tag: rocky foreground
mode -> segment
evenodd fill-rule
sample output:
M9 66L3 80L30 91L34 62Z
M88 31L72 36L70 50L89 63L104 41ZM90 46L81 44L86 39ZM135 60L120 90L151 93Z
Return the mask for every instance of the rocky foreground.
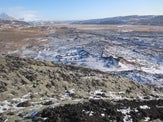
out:
M70 65L66 65L43 61L38 61L31 59L26 58L26 59L10 56L0 56L0 114L0 121L13 121L17 122L22 121L45 121L50 122L59 121L68 121L110 121L114 120L119 121L163 121L163 94L162 88L160 88L139 83L123 77L99 71L81 67L75 67Z
M153 100L147 101L127 100L110 101L106 100L91 100L88 102L75 104L73 105L68 104L64 106L49 108L47 108L40 112L35 114L35 116L30 116L33 120L34 121L45 120L43 121L50 122L56 122L61 121L70 122L74 121L75 122L81 122L85 121L90 122L90 121L97 122L115 121L120 122L127 121L132 122L132 121L136 122L141 121L156 121L158 122L163 120L163 100Z

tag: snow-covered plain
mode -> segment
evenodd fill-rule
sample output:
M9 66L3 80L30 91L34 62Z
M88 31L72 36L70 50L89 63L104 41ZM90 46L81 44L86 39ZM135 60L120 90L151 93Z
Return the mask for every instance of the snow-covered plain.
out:
M54 61L55 62L73 65L88 67L93 69L97 69L102 71L111 72L118 74L139 82L148 83L156 85L163 86L163 33L134 32L130 31L131 32L115 32L107 30L101 31L73 31L64 33L58 33L50 36L46 38L36 38L36 40L45 41L50 42L42 47L38 47L22 48L22 57L31 57L35 59L42 60Z

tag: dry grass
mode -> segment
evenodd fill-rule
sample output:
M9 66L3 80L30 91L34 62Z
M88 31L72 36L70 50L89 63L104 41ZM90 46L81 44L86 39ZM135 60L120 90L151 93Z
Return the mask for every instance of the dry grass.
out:
M129 26L121 25L95 25L91 24L93 25L89 24L57 24L53 26L60 27L68 27L84 30L98 30L102 29L115 30L122 30L131 31L129 30L136 31L151 32L163 32L163 26L153 26L137 25L127 25Z
M90 25L72 24L55 24L52 26L46 26L28 27L20 29L14 28L16 29L1 29L0 32L0 52L4 52L10 50L12 51L17 50L21 50L21 48L26 47L34 46L37 45L37 46L46 44L48 42L39 42L32 38L44 37L52 33L54 33L60 31L64 31L68 29L66 28L74 28L82 30L106 30L125 31L130 31L149 32L163 32L163 26L150 26L132 25L128 26L112 25ZM28 38L31 38L31 39L27 41L23 41Z
M32 45L36 45L39 43L35 44L37 43L33 40L32 39L32 38L39 37L43 37L44 35L38 32L27 31L23 30L22 32L22 30L14 29L15 30L11 29L6 30L0 31L0 51L14 50L18 50L23 47ZM29 42L23 40L27 39L28 38L31 38L31 40L27 41Z
M151 88L145 85L134 82L130 80L129 79L95 70L79 67L69 66L61 64L61 65L50 62L36 61L37 60L27 59L23 59L16 57L9 56L5 57L1 56L0 59L0 68L1 66L0 73L0 85L2 86L4 81L7 85L5 90L4 87L0 87L0 90L5 92L0 92L1 97L0 100L3 100L9 98L19 97L30 92L34 93L39 92L46 92L50 97L53 92L54 96L56 94L64 94L65 89L74 89L76 90L76 94L79 98L79 96L86 97L90 97L89 92L92 92L98 89L102 89L107 92L113 91L117 92L124 91L130 91L130 93L126 93L125 96L130 97L137 97L137 94L146 94L151 93Z

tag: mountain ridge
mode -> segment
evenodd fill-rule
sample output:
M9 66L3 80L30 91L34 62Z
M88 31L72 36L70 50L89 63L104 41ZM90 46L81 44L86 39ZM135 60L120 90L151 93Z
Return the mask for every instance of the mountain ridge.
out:
M93 19L78 21L77 21L72 24L110 24L114 25L112 24L125 25L154 25L163 26L163 15L149 15L141 16L135 15L131 15L129 16L121 16L113 17L105 18L97 19Z
M121 16L111 17L95 19L81 20L65 21L46 20L47 21L42 20L34 21L30 21L30 24L39 25L43 25L48 23L50 24L63 23L80 24L91 24L106 25L104 24L113 25L150 25L159 26L163 26L163 15L140 15L142 16L138 15L130 15L128 16ZM23 19L16 19L16 18L9 15L5 13L0 13L0 20L3 21L1 20L16 21L14 20L20 21L24 21L25 23L25 20Z

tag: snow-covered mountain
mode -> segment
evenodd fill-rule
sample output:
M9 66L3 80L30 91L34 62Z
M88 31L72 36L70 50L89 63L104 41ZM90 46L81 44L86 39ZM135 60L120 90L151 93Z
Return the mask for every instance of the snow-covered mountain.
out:
M17 20L13 17L12 17L5 13L0 13L0 20Z
M0 13L0 24L1 28L10 28L21 27L19 28L26 26L30 25L29 24L29 23L18 19L11 16L5 13Z

